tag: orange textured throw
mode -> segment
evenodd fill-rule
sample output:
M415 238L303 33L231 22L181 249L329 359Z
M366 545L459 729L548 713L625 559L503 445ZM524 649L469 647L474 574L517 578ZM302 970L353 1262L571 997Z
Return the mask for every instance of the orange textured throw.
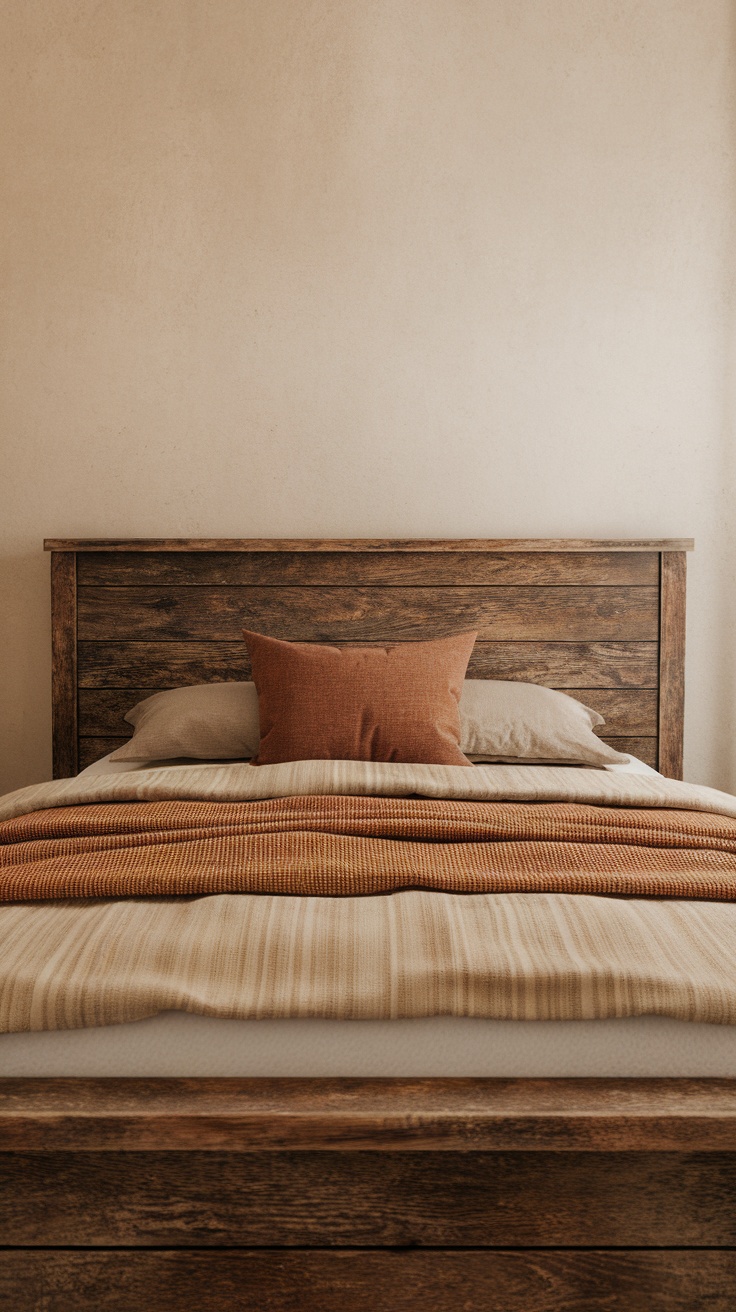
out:
M463 634L428 642L410 642L384 646L344 648L282 641L245 630L244 634L259 700L260 746L255 765L302 760L365 760L470 766L460 748L459 700L476 633Z
M476 802L383 797L301 796L254 802L171 801L98 804L41 810L0 824L0 900L8 902L40 899L161 896L244 892L336 896L376 894L414 887L449 892L558 892L736 900L736 820L708 813L665 809L633 809L562 803Z

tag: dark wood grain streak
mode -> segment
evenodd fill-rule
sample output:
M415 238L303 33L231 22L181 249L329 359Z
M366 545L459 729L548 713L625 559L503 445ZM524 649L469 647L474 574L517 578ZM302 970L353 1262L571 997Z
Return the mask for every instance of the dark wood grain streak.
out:
M185 1151L239 1152L308 1150L453 1151L736 1152L736 1081L713 1079L146 1079L14 1079L0 1079L0 1142L3 1151Z
M71 551L54 551L51 557L52 672L53 778L73 776L77 771L77 649L76 614L77 603L76 554Z
M664 552L661 559L660 631L659 769L664 774L681 780L683 772L683 753L685 642L686 560L685 552Z
M421 552L581 552L688 551L694 548L693 538L675 539L451 539L45 539L44 550L71 550L83 552L176 552L317 552L321 553L364 552L412 553Z
M630 1251L624 1250L468 1250L462 1252L297 1250L112 1252L20 1251L0 1254L0 1305L22 1312L79 1312L80 1307L107 1312L302 1312L419 1312L601 1312L732 1312L736 1301L736 1255L733 1251L671 1250Z
M655 641L639 642L610 641L581 643L553 642L479 642L475 645L468 669L468 678L498 678L534 682L566 690L581 688L656 688L658 683L658 645ZM78 680L80 688L131 688L152 690L203 682L236 681L250 678L250 665L243 640L212 642L165 641L129 642L124 640L107 642L81 641L78 648Z
M657 695L655 690L615 689L584 689L576 690L578 698L604 717L606 731L613 736L657 736ZM79 692L78 714L79 734L85 736L123 736L130 730L123 717L137 702L151 695L151 689L91 689L81 688Z
M358 642L427 639L476 628L481 639L593 641L606 640L656 640L659 630L659 589L644 587L520 587L372 588L224 587L78 588L78 633L80 640L239 639L244 627L289 640Z
M227 1154L189 1152L0 1155L0 1213L3 1244L10 1246L161 1246L434 1247L577 1246L643 1247L736 1246L736 1154L637 1153L473 1153L459 1154L358 1152ZM48 1199L55 1194L64 1198L64 1208L48 1209Z
M241 553L175 552L162 556L151 553L81 553L78 568L78 584L88 586L208 586L219 585L314 586L354 586L587 585L657 585L659 580L659 556L656 552L568 553L554 552L490 553L470 552L401 553L339 552L334 553L282 552Z

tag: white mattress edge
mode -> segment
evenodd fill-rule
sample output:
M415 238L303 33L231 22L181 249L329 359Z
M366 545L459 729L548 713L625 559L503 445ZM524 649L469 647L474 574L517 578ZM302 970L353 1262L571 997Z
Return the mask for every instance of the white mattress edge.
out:
M170 1011L141 1021L89 1029L0 1035L0 1074L4 1076L46 1077L217 1077L462 1077L736 1077L736 1026L709 1025L656 1016L586 1021L504 1021L446 1016L392 1021L341 1021L320 1019L224 1020Z

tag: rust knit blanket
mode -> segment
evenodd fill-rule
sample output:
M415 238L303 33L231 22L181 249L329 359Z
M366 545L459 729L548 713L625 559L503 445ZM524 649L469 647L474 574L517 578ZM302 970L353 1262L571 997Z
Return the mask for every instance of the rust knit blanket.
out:
M0 823L0 901L188 895L236 892L336 896L377 894L412 888L464 893L553 892L736 900L736 819L703 811L605 806L563 802L530 803L311 795L241 802L175 800L91 804L34 811Z

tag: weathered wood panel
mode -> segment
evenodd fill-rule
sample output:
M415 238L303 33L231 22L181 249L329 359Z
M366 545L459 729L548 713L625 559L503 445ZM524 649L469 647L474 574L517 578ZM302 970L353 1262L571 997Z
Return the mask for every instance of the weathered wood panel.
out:
M683 770L683 741L684 707L686 557L685 552L667 552L662 555L661 566L660 627L660 651L659 756L661 772L674 778L681 779Z
M145 1246L462 1247L549 1246L672 1247L736 1245L736 1156L715 1154L477 1153L279 1153L229 1155L193 1152L0 1155L0 1227L4 1246ZM47 1200L55 1195L64 1199L63 1207L49 1209Z
M341 643L420 639L480 624L481 635L467 672L472 677L518 678L568 690L591 703L589 689L656 689L660 682L659 552L688 551L692 544L684 539L614 542L483 539L431 541L329 541L147 540L138 542L89 541L81 544L76 574L80 576L79 685L83 690L125 688L137 693L198 682L248 677L249 669L240 633L244 623L294 639ZM656 765L656 733L681 735L681 701L664 696L656 730L648 718L609 720L602 737ZM79 742L80 769L129 735L129 726L91 717ZM682 649L673 648L669 667L665 644L663 667L682 680Z
M475 646L468 669L468 678L493 678L521 680L563 689L620 687L657 688L658 678L658 644L654 642L478 642ZM81 688L107 688L120 687L152 690L203 682L234 681L250 678L250 665L243 640L216 642L159 641L145 642L80 642L78 650L78 680Z
M607 731L600 735L605 742L618 751L635 757L655 769L658 769L658 741L656 737L645 737L637 738L608 736ZM112 751L113 747L106 749Z
M244 623L294 639L352 643L423 638L468 627L480 619L482 633L469 666L469 677L517 678L559 687L595 705L590 689L655 689L659 686L661 628L663 689L656 729L649 715L617 720L608 709L604 740L657 766L659 729L670 743L658 761L673 774L680 772L683 646L676 633L682 629L681 595L685 577L669 578L672 601L665 597L660 615L658 569L664 581L677 552L692 548L690 540L615 541L469 540L410 541L146 540L82 543L76 569L82 580L78 677L81 689L127 688L136 696L188 683L247 678L250 672L240 633ZM100 721L92 707L78 742L78 765L81 769L126 739L130 728L107 709ZM357 577L375 586L351 586ZM120 587L96 586L113 579ZM161 596L157 579L167 580Z
M80 553L78 583L88 586L253 585L282 586L382 586L557 585L659 585L659 556L656 552L580 553L539 552L517 553L402 553L338 552L334 553L284 552L240 553L174 552L168 553Z
M655 736L657 731L657 695L655 690L611 689L586 689L579 692L578 699L603 715L606 722L606 732L614 736ZM81 736L124 736L128 728L124 720L125 713L139 701L151 695L151 689L83 689L79 689L79 731Z
M152 691L165 687L175 687L199 683L239 681L250 677L250 667L244 643L242 639L229 642L201 642L173 641L129 642L124 640L103 642L80 641L78 655L80 688L146 688Z
M132 727L124 722L120 725L122 732L120 736L115 735L80 737L78 750L79 760L78 768L82 770L121 746L132 734ZM621 737L609 736L607 732L600 735L604 741L609 743L615 750L635 756L654 768L657 768L657 737Z
M725 1079L482 1079L448 1078L106 1079L22 1078L0 1079L0 1140L3 1152L208 1151L217 1153L357 1150L414 1152L639 1152L736 1153L736 1081Z
M627 1312L732 1312L736 1302L736 1254L732 1251L674 1250L467 1250L463 1252L255 1250L246 1251L8 1251L0 1254L0 1304L17 1312L130 1312L134 1308L150 1312L343 1312L461 1312Z
M330 554L345 552L383 552L388 553L455 552L635 552L688 551L694 548L693 538L675 539L548 539L123 539L45 539L44 550L71 550L83 552L287 552L316 552Z
M481 639L593 641L616 640L657 640L659 628L659 589L652 587L559 587L335 588L239 587L78 588L78 635L81 640L238 639L244 626L289 640L392 641L426 639L476 628Z
M576 697L604 717L605 726L601 726L601 736L625 737L638 737L657 736L657 696L654 690L626 690L590 689L576 690Z
M53 778L73 776L77 771L77 660L76 607L77 603L76 558L74 552L53 552L51 559L52 655L52 700Z

